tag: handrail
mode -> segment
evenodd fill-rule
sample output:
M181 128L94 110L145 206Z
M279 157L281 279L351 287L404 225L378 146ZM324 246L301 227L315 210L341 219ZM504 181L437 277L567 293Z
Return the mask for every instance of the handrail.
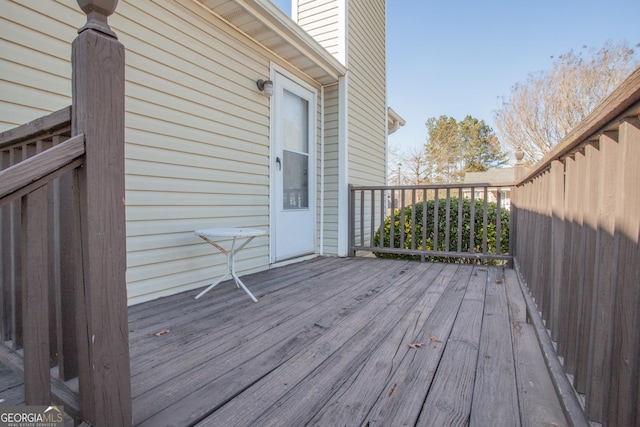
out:
M492 188L501 188L514 186L512 182L504 183L493 183L485 182L483 183L466 183L444 184L432 184L410 185L395 186L391 185L379 185L353 186L359 190L385 190L393 188L400 188L408 190L416 189L417 190L428 189L426 190L444 189L475 188L485 187Z
M71 119L71 105L45 116L40 117L30 122L0 133L0 149L5 149L16 143L20 143L31 138L39 137L40 138L49 134L53 134L66 127L70 127Z
M78 159L85 153L85 139L84 134L80 134L10 167L0 172L0 206L5 204L45 184L65 172L69 168L64 168Z
M548 153L521 179L517 183L517 187L529 181L548 169L553 161L567 157L591 140L605 132L615 130L621 120L627 117L640 116L640 66L629 76L581 122L564 137L552 151Z

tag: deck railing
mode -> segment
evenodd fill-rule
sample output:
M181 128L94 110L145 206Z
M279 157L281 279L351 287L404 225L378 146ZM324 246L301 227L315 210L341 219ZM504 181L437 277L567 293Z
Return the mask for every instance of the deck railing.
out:
M369 251L382 256L398 256L418 258L422 260L443 259L510 260L508 246L509 224L508 220L510 184L454 184L448 185L390 186L350 186L350 237L350 253L354 255L358 251Z
M73 99L72 106L0 134L0 259L0 309L2 316L0 323L0 362L24 376L25 404L30 405L61 404L76 421L85 421L94 426L130 426L132 421L126 290L126 260L124 198L124 49L107 25L106 14L114 12L104 2L81 1L83 9L88 13L88 24L81 29L73 45Z
M77 376L77 360L76 321L73 308L74 298L74 278L69 263L74 261L70 253L73 239L78 236L74 223L72 171L84 163L84 135L71 136L71 108L66 108L28 124L0 134L0 151L2 162L0 169L0 253L2 260L2 274L0 284L2 319L0 329L4 346L0 346L0 361L25 375L25 401L50 403L49 390L74 414L78 412L78 401L68 399L69 392L63 382ZM50 367L57 368L52 385L49 379Z
M518 182L512 202L516 263L531 293L562 358L564 371L571 376L575 391L584 394L585 412L589 419L607 426L639 425L640 361L640 166L640 67L529 173Z

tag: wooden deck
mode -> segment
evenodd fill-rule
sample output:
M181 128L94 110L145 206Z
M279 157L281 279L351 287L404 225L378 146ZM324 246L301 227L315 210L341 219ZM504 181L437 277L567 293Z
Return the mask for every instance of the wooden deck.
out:
M196 302L194 291L131 307L129 313L134 424L145 426L298 426L309 425L328 426L475 425L479 426L566 425L530 325L526 325L523 300L513 271L492 267L434 264L364 258L341 259L322 258L243 277L260 301L256 304L229 282L223 283Z
M525 322L525 304L514 271L496 267L422 263L368 258L321 258L242 277L260 301L256 303L227 280L199 300L194 300L197 290L130 307L129 316L134 425L147 426L427 426L471 425L476 426L568 426L548 375L532 326ZM23 404L23 385L12 373L0 371L0 405Z

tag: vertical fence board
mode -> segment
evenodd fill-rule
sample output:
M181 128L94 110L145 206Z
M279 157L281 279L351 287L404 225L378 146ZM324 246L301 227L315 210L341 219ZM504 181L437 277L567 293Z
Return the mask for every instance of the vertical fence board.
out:
M543 284L544 288L543 299L543 304L545 307L544 317L547 323L549 329L552 315L551 296L552 289L551 286L551 244L552 240L551 231L552 216L551 197L549 190L551 183L551 174L548 170L545 174L545 187L542 191L543 197L543 208L544 226L542 231L543 255L542 262L544 267L543 272Z
M590 418L595 421L603 423L603 414L607 412L608 401L607 397L610 384L613 314L617 272L613 255L614 247L616 193L621 189L617 178L620 162L617 138L617 131L600 135L600 153L601 159L598 171L594 171L594 179L600 183L597 188L597 228L595 250L595 261L593 299L590 339L590 346L587 389L585 406Z
M376 205L375 190L371 190L370 193L371 204L370 219L370 227L369 246L373 246L374 239L375 235L375 223L376 225L375 209Z
M423 249L427 249L427 217L428 213L427 204L427 190L423 188L423 222L422 235ZM423 254L421 257L421 261L424 262L425 258Z
M48 311L49 311L48 294L47 235L47 187L42 187L23 197L22 202L23 218L22 222L23 252L23 293L24 319L23 323L25 330L30 332L24 337L24 373L25 401L27 405L50 405L49 344Z
M405 208L406 204L405 197L405 190L403 189L399 191L401 191L401 196L400 200L401 204L400 209L400 221L399 225L400 231L400 241L399 248L405 248Z
M379 247L383 247L384 245L384 224L386 215L385 212L385 204L387 199L386 198L385 190L381 190L380 193L380 219L379 236L380 234L379 243Z
M434 250L438 250L438 232L439 226L438 228L439 216L439 192L437 188L434 193L434 217L433 221L434 227Z
M11 309L12 309L11 298L11 287L14 279L13 260L12 233L12 204L0 207L0 232L2 237L0 240L0 254L2 261L0 282L2 286L0 290L2 301L0 308L2 312L1 337L4 342L10 339L12 322L10 320L12 316ZM2 151L0 161L2 162L0 166L4 170L10 166L10 154L9 150Z
M587 145L585 149L583 177L581 180L583 184L582 189L581 206L582 214L582 233L583 259L581 263L582 277L580 289L582 297L580 309L581 316L578 324L576 374L574 381L574 388L581 393L585 393L587 389L588 375L588 362L591 349L590 342L592 307L592 302L595 264L597 260L595 256L595 239L597 226L598 208L599 167L600 159L593 145Z
M411 212L411 223L412 225L410 233L411 243L410 247L412 250L416 249L415 242L415 235L416 213L416 190L412 188L411 193L411 199L412 197L411 204L412 208Z
M617 282L618 286L615 299L613 337L612 384L610 395L610 404L607 420L611 425L632 425L638 421L638 412L636 394L638 390L639 359L638 348L639 344L638 322L640 322L640 280L638 280L638 270L640 263L638 244L640 232L640 169L636 163L640 157L640 118L624 120L619 129L619 144L621 151L621 163L619 167L622 174L619 195L616 199L616 226L615 235L618 266Z
M475 188L472 188L471 191L470 208L471 206L470 213L470 252L475 252Z
M13 274L10 285L11 299L11 327L10 325L12 344L14 349L21 349L23 345L22 300L22 276L23 272L22 263L23 257L19 249L21 238L21 224L20 219L22 215L20 202L17 200L10 204L11 209L10 216L11 238L10 236L12 255L11 261ZM14 165L26 158L27 149L11 149L11 157L10 164Z
M487 231L488 225L488 190L485 186L484 190L483 211L483 228L482 249L482 253L485 254L487 253L487 237L488 229Z
M540 240L541 234L540 232L542 219L541 217L540 206L543 188L542 185L544 174L535 178L530 185L530 196L528 204L528 211L531 212L530 216L531 238L526 240L529 242L529 248L531 255L529 258L530 262L530 272L532 292L535 301L539 311L544 309L541 296L542 292L541 288L542 282L540 275L541 267L541 261Z
M581 307L583 295L582 290L582 282L584 277L583 266L584 262L583 229L582 223L584 192L584 154L580 152L575 154L575 163L573 185L570 204L572 212L571 243L569 264L570 276L570 288L569 323L568 321L569 331L567 346L567 352L565 358L565 366L568 373L575 375L577 364L578 335L579 325L581 318Z
M572 292L571 279L571 269L572 227L574 211L573 204L576 195L575 184L575 162L571 157L565 160L565 193L564 204L565 224L564 243L562 251L564 269L563 267L560 313L561 312L558 345L558 352L561 356L566 357L569 338L569 328Z
M391 219L390 224L390 234L389 245L390 249L395 247L394 240L395 242L395 222L394 217L396 209L396 202L395 189L391 189L391 200L390 215Z
M496 198L496 233L495 254L501 254L501 215L501 193L500 189L497 189Z
M365 196L364 191L360 191L360 241L361 245L364 245L364 237L365 217L364 213L365 201Z
M561 290L564 284L562 280L563 276L563 254L565 234L564 202L565 192L564 164L557 160L551 163L550 178L550 185L551 223L551 261L550 284L551 288L550 303L550 316L551 336L553 340L558 341L560 323L561 297Z
M445 251L449 251L450 247L450 215L451 195L450 188L446 188L446 194L445 217Z
M60 283L59 256L59 182L60 180L56 179L47 185L48 189L47 199L48 203L47 230L46 237L48 244L48 253L49 255L47 259L48 271L49 315L49 329L50 355L52 366L56 366L59 361L58 346L58 318L60 314L57 308L58 307Z
M77 171L72 171L60 177L60 272L60 297L59 304L61 336L60 351L61 357L59 365L60 378L65 381L78 376L78 349L77 338L78 334L77 323L76 291L82 282L80 234L80 220L77 175Z

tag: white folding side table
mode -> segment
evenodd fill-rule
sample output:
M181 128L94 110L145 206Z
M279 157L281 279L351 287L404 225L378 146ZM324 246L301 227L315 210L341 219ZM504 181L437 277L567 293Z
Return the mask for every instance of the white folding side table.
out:
M242 288L251 298L254 302L258 302L257 298L254 296L237 275L235 271L235 255L242 249L255 237L267 234L266 230L250 228L211 228L207 229L196 230L194 233L226 255L227 259L227 273L222 277L197 295L195 299L199 298L230 276L233 278L237 286ZM227 240L232 239L231 249L227 250L216 241ZM239 239L247 239L237 247L236 246L236 241Z

